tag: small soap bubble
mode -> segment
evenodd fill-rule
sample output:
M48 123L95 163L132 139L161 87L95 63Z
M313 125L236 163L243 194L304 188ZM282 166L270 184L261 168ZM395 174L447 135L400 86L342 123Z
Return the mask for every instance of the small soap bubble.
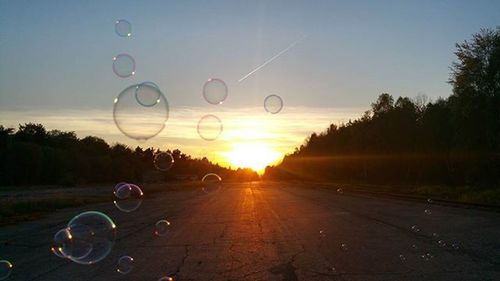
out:
M432 233L432 237L434 238L438 238L441 236L437 233Z
M416 225L413 225L411 228L412 231L416 233L420 232L420 228Z
M113 188L113 193L116 197L116 194L119 188L124 185L128 185L128 183L124 182L120 182L116 184Z
M164 236L168 234L170 232L171 228L171 224L169 221L165 220L158 220L160 221L156 222L155 227L154 234L158 236Z
M419 249L419 248L416 244L412 244L411 248L412 248L413 251L418 251Z
M112 65L114 73L118 76L122 78L126 78L135 75L136 64L134 59L128 54L120 54L114 57L113 58L113 65Z
M60 230L54 235L53 242L53 244L51 248L52 253L61 258L66 258L67 256L73 254L71 253L72 243L72 236L68 229L64 228ZM83 255L87 254L92 250L89 246L86 254L85 252Z
M160 92L158 88L147 83L144 83L139 85L132 85L123 90L114 101L113 114L114 121L118 129L125 135L139 141L145 141L157 135L165 128L169 115L169 107L168 102L164 95ZM160 101L150 106L145 106L139 103L137 99L136 92L139 89L143 89L140 91L146 91L155 95L158 95Z
M267 96L264 101L264 107L266 111L272 114L276 114L280 112L282 110L283 106L283 101L280 96L273 94L268 96Z
M11 274L13 269L13 267L12 263L7 260L0 260L0 280L4 280L8 278Z
M459 250L461 248L459 243L455 242L451 244L451 247L455 250Z
M161 277L161 278L157 280L159 281L174 281L174 278L167 276L163 277Z
M209 78L205 83L203 87L203 96L204 98L208 103L216 105L217 104L222 104L225 99L227 98L228 94L228 90L227 86L223 80L216 78Z
M342 188L338 188L337 191L338 192L336 193L343 194L343 189Z
M433 200L430 198L428 198L427 201L430 205L431 204L433 203Z
M343 251L347 251L348 249L348 245L346 243L342 243L341 242L340 247Z
M156 168L157 169L161 171L166 171L170 169L173 165L174 163L174 159L172 155L170 153L166 152L162 152L157 154L156 154L154 158L154 164Z
M122 274L127 274L131 272L134 267L134 260L132 257L128 256L123 256L119 258L117 266L117 272L118 272Z
M446 242L443 240L439 240L438 243L439 246L442 247L446 247Z
M429 209L425 209L424 212L425 214L430 215L432 214L432 211Z
M202 179L202 190L206 193L212 193L217 191L221 188L222 184L222 178L218 175L214 173L210 173L205 175Z
M115 206L120 210L124 212L131 212L136 210L140 207L144 193L139 186L132 184L128 184L126 185L122 185L117 191L115 195L116 200L114 200Z
M151 107L161 102L161 97L162 93L159 88L155 83L148 81L140 84L136 86L135 97L138 103L143 106L147 107Z
M406 261L406 257L402 254L401 255L400 253L399 258L402 262L405 262Z
M320 238L322 238L326 237L326 232L324 230L320 230L319 232Z
M121 37L130 37L132 33L132 27L130 22L126 20L122 19L115 21L115 33Z
M223 127L222 122L217 116L210 114L203 116L199 121L197 125L197 131L199 136L203 139L207 141L212 141L217 139L222 132L223 131Z
M93 211L88 211L75 216L68 224L67 231L69 232L71 244L63 248L66 255L70 259L74 262L81 264L93 264L98 262L105 258L110 253L113 246L116 235L116 226L112 220L106 215L104 213Z
M425 253L427 254L422 254L420 257L425 261L429 261L435 257L431 254L429 253Z

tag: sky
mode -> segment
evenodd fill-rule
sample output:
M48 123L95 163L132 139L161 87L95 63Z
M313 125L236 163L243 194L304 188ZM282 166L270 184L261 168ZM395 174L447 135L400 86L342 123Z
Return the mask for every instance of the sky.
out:
M282 155L293 151L310 133L322 131L331 123L339 123L359 117L383 91L396 96L426 95L433 100L452 94L448 81L455 43L465 40L480 29L499 25L500 1L96 1L28 1L0 0L0 125L11 126L26 122L44 123L48 128L75 131L79 136L96 135L110 142L121 142L133 146L156 146L162 148L178 148L195 156L207 155L212 159L231 166L226 156L237 143L264 143ZM169 103L169 118L163 131L145 143L140 143L123 135L113 123L113 101L124 88L145 81L155 81ZM216 114L225 126L218 140L208 142L199 137L196 130L198 119L207 114ZM216 77L224 80L228 88L228 96L222 105L211 105L202 98L202 87L207 79ZM136 60L136 75L121 79L112 72L112 57L126 52ZM263 109L263 99L270 94L277 94L283 99L284 108L279 114L270 114ZM128 38L118 37L113 28L117 19L127 19L132 25L132 35ZM239 83L240 78L298 40L300 41L282 55Z

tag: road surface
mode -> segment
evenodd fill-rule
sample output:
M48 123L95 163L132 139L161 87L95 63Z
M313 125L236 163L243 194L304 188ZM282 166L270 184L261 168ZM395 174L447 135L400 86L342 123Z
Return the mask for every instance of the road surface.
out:
M218 192L206 195L195 190L157 193L145 199L137 211L130 213L120 212L110 203L63 210L38 221L0 228L0 258L9 259L14 265L14 270L9 280L93 280L157 280L163 276L175 276L175 280L356 280L362 281L381 280L500 280L500 212L453 207L414 201L377 197L346 192L342 194L335 190L294 183L256 183L228 185ZM80 265L61 259L50 253L49 248L53 234L75 215L88 209L106 212L118 226L117 240L111 253L105 260L90 266ZM127 276L116 272L117 259L125 254L135 258L135 268ZM153 236L153 226L157 220L165 218L172 222L172 231L167 237ZM411 230L414 225L418 226L419 232ZM425 214L427 208L432 214Z

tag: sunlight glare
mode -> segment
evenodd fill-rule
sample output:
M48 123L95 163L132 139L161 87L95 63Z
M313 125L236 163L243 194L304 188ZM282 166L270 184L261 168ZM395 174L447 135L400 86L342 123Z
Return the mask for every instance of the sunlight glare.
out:
M233 166L241 168L250 168L262 174L266 166L276 163L282 157L281 153L277 151L268 144L261 142L244 142L242 143L237 143L233 144L231 151L224 153L224 156L229 163Z

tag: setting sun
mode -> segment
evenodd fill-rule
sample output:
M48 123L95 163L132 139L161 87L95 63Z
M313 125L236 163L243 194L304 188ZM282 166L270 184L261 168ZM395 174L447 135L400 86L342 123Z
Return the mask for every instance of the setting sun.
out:
M236 143L232 145L232 150L223 154L227 162L231 165L237 167L246 168L250 168L260 173L263 172L266 166L277 162L281 158L282 154L274 149L268 144L261 142L244 142L242 143Z

